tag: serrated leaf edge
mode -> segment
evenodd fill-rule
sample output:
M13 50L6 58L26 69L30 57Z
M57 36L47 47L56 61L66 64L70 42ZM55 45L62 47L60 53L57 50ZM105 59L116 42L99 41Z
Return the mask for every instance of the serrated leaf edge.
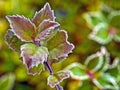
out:
M34 23L32 23L30 19L25 17L26 16L21 15L23 16L19 15L15 15L11 16L10 15L6 16L6 17L10 24L11 29L15 36L17 36L21 41L26 42L31 42L29 41L22 40L20 36L15 33L13 29L14 29L12 26L11 19L10 21L9 17L15 17L18 18L16 17L22 18L26 20L30 23L32 24L30 25L34 25L33 26L36 34L36 27ZM31 41L32 43L32 40Z
M65 79L69 78L70 77L69 73L70 72L66 70L66 71L65 70L63 71L63 70L56 73L58 73L62 72L67 72L67 74L68 76L63 78L53 86L48 83L50 82L49 78L55 74L49 76L47 79L47 84L50 85L51 88L53 88L60 83Z
M113 35L109 34L109 37L108 35L107 40L103 39L100 38L96 36L97 33L101 27L102 26L103 27L107 24L103 23L101 23L96 26L95 27L91 33L89 34L88 38L97 42L104 45L109 43L113 38Z

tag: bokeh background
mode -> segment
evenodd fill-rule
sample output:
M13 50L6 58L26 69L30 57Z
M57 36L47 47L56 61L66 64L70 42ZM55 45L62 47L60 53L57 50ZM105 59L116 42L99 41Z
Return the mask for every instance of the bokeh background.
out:
M54 90L56 89L51 89L47 84L48 71L45 71L39 75L33 76L27 74L27 71L21 60L19 58L19 54L11 50L6 44L4 38L4 36L6 32L9 28L9 24L5 17L7 15L13 15L18 14L26 16L24 17L32 18L35 12L40 10L44 5L47 2L49 2L51 6L55 13L56 19L61 25L61 27L60 28L65 30L68 32L69 40L69 41L75 45L75 49L73 51L66 60L61 63L55 64L53 64L53 68L55 72L63 69L68 65L74 62L78 62L83 63L86 58L93 53L94 53L100 49L101 45L96 42L89 39L88 36L90 34L91 30L87 24L85 19L83 18L83 14L92 11L100 11L105 9L105 5L113 9L118 10L120 9L120 1L118 0L0 0L0 76L1 78L6 75L11 74L16 78L11 79L11 80L15 79L12 88L12 90ZM106 45L106 46L111 55L111 58L118 57L120 57L120 43L113 41ZM81 81L78 81L74 80L70 78L65 80L60 84L64 87L65 90L74 90L74 87Z

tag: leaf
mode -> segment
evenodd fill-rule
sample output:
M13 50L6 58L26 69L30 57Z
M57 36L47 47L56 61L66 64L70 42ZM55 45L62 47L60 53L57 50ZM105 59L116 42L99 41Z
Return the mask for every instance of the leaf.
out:
M110 75L106 73L102 73L99 77L96 77L98 78L93 80L93 81L99 88L103 89L107 90L105 89L110 89L115 90L113 89L118 90L119 87L118 86L115 78L114 78Z
M120 11L112 11L110 15L109 16L109 22L110 26L114 28L115 35L114 36L114 40L119 42L120 40L120 24L119 26L120 21L119 23L120 17Z
M85 62L86 67L92 72L96 72L102 70L104 71L105 70L108 68L109 61L108 57L109 55L105 48L103 47L102 46L101 51L97 52L98 53L93 54L86 59Z
M11 29L15 34L17 37L23 41L28 42L32 42L30 41L34 40L36 33L35 27L33 23L28 19L27 19L23 16L15 15L17 16L14 15L12 16L7 16L7 18L10 24Z
M108 29L108 27L106 23L101 23L97 25L96 25L93 31L89 36L89 38L101 44L106 44L110 42L112 40L113 36L112 34L109 34Z
M67 71L60 71L55 74L49 76L47 82L48 80L48 85L50 85L50 87L54 88L54 87L64 80L64 79L69 78L69 72Z
M119 23L120 19L120 11L112 11L109 16L109 22L110 26L116 28L116 29L120 29L120 24L119 26L120 21Z
M118 42L120 42L120 30L117 30L117 32L114 36L114 40Z
M89 76L88 76L86 71L87 71L86 67L79 63L72 63L71 65L67 66L67 68L66 69L70 71L70 74L73 79L81 80L85 80L89 78Z
M44 65L42 64L38 64L38 66L34 66L29 69L28 73L31 74L36 75L34 74L39 74L43 71L45 70L44 67Z
M9 75L5 75L0 78L0 90L12 90L13 85L15 80L15 76L12 74L7 74Z
M49 54L49 60L56 59L57 61L57 59L61 60L58 58L63 58L67 57L69 53L71 53L74 47L74 45L68 42L67 39L68 38L67 33L63 30L58 30L55 34L46 41L46 47L48 48Z
M35 45L31 43L28 43L21 46L21 57L23 58L23 62L26 66L28 71L28 74L34 74L32 75L39 74L44 68L42 67L44 66L40 64L43 64L44 61L47 61L48 53L48 51L46 47L42 46L38 47Z
M118 79L118 78L120 74L120 59L119 58L115 58L112 64L108 66L110 67L107 69L109 70L105 71L115 78Z
M102 57L103 63L100 69L98 70L101 71L106 71L109 67L110 56L108 52L105 47L101 47L101 49L100 53L104 54L103 55Z
M39 25L42 21L46 19L47 20L49 20L54 21L55 19L53 10L51 10L49 3L46 3L44 7L38 12L36 12L34 16L32 22L33 20L33 22L36 26L40 26Z
M97 90L95 89L94 88L94 87L92 83L92 82L89 81L89 80L86 80L82 81L82 83L78 90Z
M87 12L89 13L85 13L83 16L86 21L88 25L89 26L91 27L89 28L93 28L100 23L105 22L107 21L101 12Z
M60 25L57 23L58 22L47 20L45 20L39 25L38 30L38 34L35 39L37 41L39 41L46 38L49 34L51 34L54 29Z
M94 54L90 56L85 60L85 64L88 69L92 72L94 72L98 71L101 67L103 63L103 61L101 57L103 56L99 53L95 53L97 54Z
M13 50L20 53L20 46L25 43L23 42L15 36L13 32L10 30L9 29L5 35L5 40L8 46Z

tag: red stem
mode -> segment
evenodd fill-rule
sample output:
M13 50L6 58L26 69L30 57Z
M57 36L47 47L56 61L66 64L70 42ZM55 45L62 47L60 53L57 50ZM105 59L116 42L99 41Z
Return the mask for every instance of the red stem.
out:
M49 62L47 61L45 62L44 63L44 64L48 71L49 71L50 75L53 75L53 71L51 67ZM56 90L63 90L61 86L58 84L55 86Z
M49 62L47 61L45 61L44 64L51 76L52 74L53 76L53 71L51 66ZM56 90L63 90L61 86L59 84L55 86ZM33 41L34 44L39 47L40 45L41 47L41 45L39 41Z

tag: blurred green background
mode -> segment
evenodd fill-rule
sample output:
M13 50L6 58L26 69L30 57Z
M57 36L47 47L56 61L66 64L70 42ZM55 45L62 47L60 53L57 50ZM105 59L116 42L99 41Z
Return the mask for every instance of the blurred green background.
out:
M24 17L32 18L35 12L40 10L44 5L47 2L49 2L51 6L55 13L56 19L61 25L61 27L60 28L65 30L68 32L69 40L69 41L75 45L75 48L72 54L70 54L68 58L64 61L62 63L54 64L53 63L53 68L55 72L59 70L63 69L68 65L74 62L78 62L83 63L86 58L93 53L94 53L100 49L101 45L96 42L89 39L88 36L91 32L92 31L87 24L84 18L83 19L83 14L92 11L100 11L105 10L106 12L108 8L116 10L120 10L120 0L0 0L0 76L3 77L3 75L6 75L10 73L14 76L15 76L15 82L13 85L12 90L54 90L56 89L51 89L47 84L47 82L48 72L46 71L39 75L34 76L28 75L27 76L27 71L21 60L19 58L19 54L11 50L6 44L4 38L4 36L6 32L9 28L9 24L5 17L7 15L13 15L18 14L26 16ZM120 43L118 42L113 41L106 45L106 46L111 55L111 58L118 57L120 57ZM74 80L70 78L66 80L64 80L61 84L65 90L75 90L74 87L79 84L80 81L78 81Z

